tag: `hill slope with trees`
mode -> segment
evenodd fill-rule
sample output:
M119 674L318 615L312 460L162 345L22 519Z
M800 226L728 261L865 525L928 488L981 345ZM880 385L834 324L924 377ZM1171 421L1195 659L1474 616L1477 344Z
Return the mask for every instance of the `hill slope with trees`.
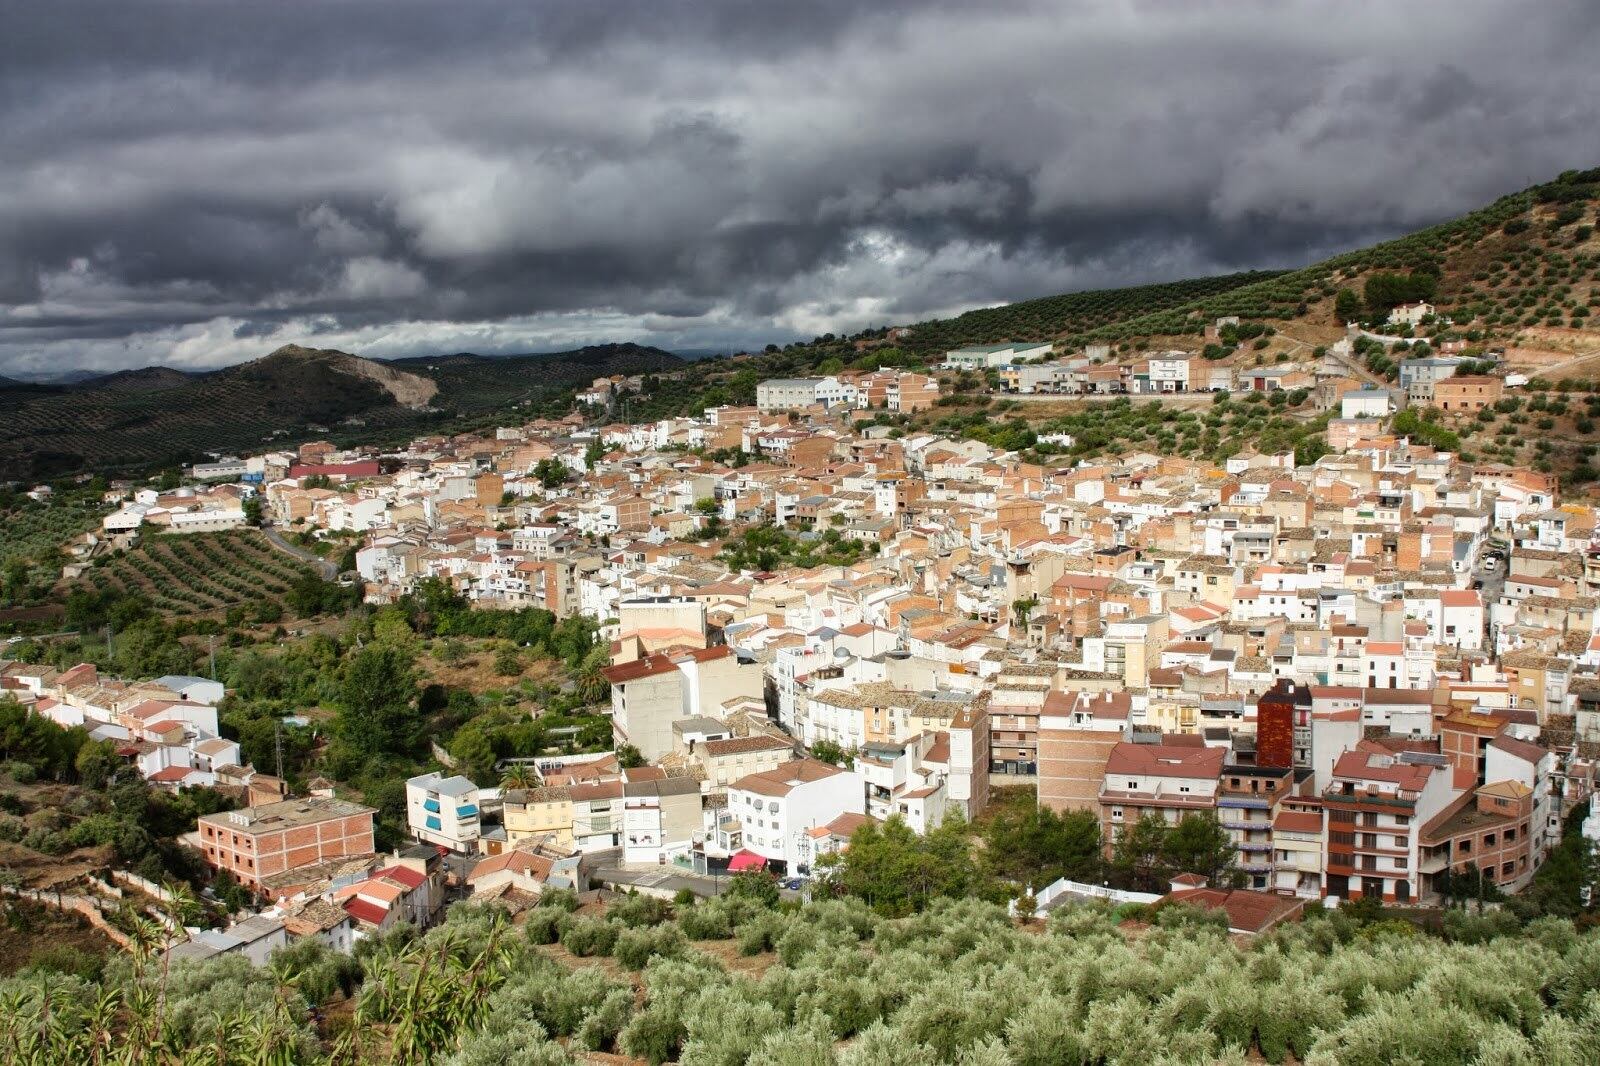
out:
M465 420L518 407L567 400L573 387L596 377L676 369L683 361L663 350L634 345L606 345L553 354L494 358L466 355L379 363L340 352L288 345L260 359L205 374L187 374L164 367L122 372L67 385L0 385L0 479L40 479L90 470L101 473L132 473L203 460L209 452L244 452L325 435L344 440L396 437L453 427Z

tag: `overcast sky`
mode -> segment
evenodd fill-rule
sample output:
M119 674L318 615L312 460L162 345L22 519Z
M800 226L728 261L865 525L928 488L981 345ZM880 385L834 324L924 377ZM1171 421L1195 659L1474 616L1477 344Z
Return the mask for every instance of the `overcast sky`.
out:
M727 348L898 323L1029 296L1302 262L1454 215L1566 168L1600 164L1598 18L1585 0L1068 3L736 2L285 0L250 4L0 1L0 374L167 364L196 368L242 361L293 340L370 355L547 350L614 339L678 348Z

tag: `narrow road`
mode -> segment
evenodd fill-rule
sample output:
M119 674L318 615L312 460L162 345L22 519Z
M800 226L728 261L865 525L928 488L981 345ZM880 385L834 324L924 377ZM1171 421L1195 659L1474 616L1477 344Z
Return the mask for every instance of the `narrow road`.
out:
M338 569L336 564L288 542L275 529L264 527L260 530L269 542L275 547L301 561L314 566L325 580L335 580L338 576Z

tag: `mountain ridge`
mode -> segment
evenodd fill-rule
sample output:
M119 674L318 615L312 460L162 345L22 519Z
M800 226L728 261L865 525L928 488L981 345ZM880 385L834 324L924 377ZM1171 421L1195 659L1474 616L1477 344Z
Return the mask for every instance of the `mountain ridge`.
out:
M248 451L322 435L352 441L362 436L415 434L489 416L516 406L544 405L564 409L572 387L601 376L673 370L684 364L669 352L637 345L598 346L519 359L414 357L401 362L374 360L335 350L287 344L259 358L198 374L160 366L121 371L73 384L0 386L0 401L9 411L0 422L0 479L44 478L79 472L136 473L199 460L212 453Z

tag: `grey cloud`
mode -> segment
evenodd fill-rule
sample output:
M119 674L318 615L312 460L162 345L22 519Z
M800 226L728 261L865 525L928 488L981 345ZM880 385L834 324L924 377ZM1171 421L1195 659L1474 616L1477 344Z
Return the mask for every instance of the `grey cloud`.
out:
M0 346L0 371L165 361L201 366L240 360L311 331L372 353L549 348L566 342L634 338L694 347L739 345L904 321L1009 299L1257 266L1288 265L1432 222L1600 155L1590 104L1600 87L1592 12L1578 0L1320 4L1255 2L759 4L737 2L477 4L301 0L268 5L84 2L13 6L0 39Z

